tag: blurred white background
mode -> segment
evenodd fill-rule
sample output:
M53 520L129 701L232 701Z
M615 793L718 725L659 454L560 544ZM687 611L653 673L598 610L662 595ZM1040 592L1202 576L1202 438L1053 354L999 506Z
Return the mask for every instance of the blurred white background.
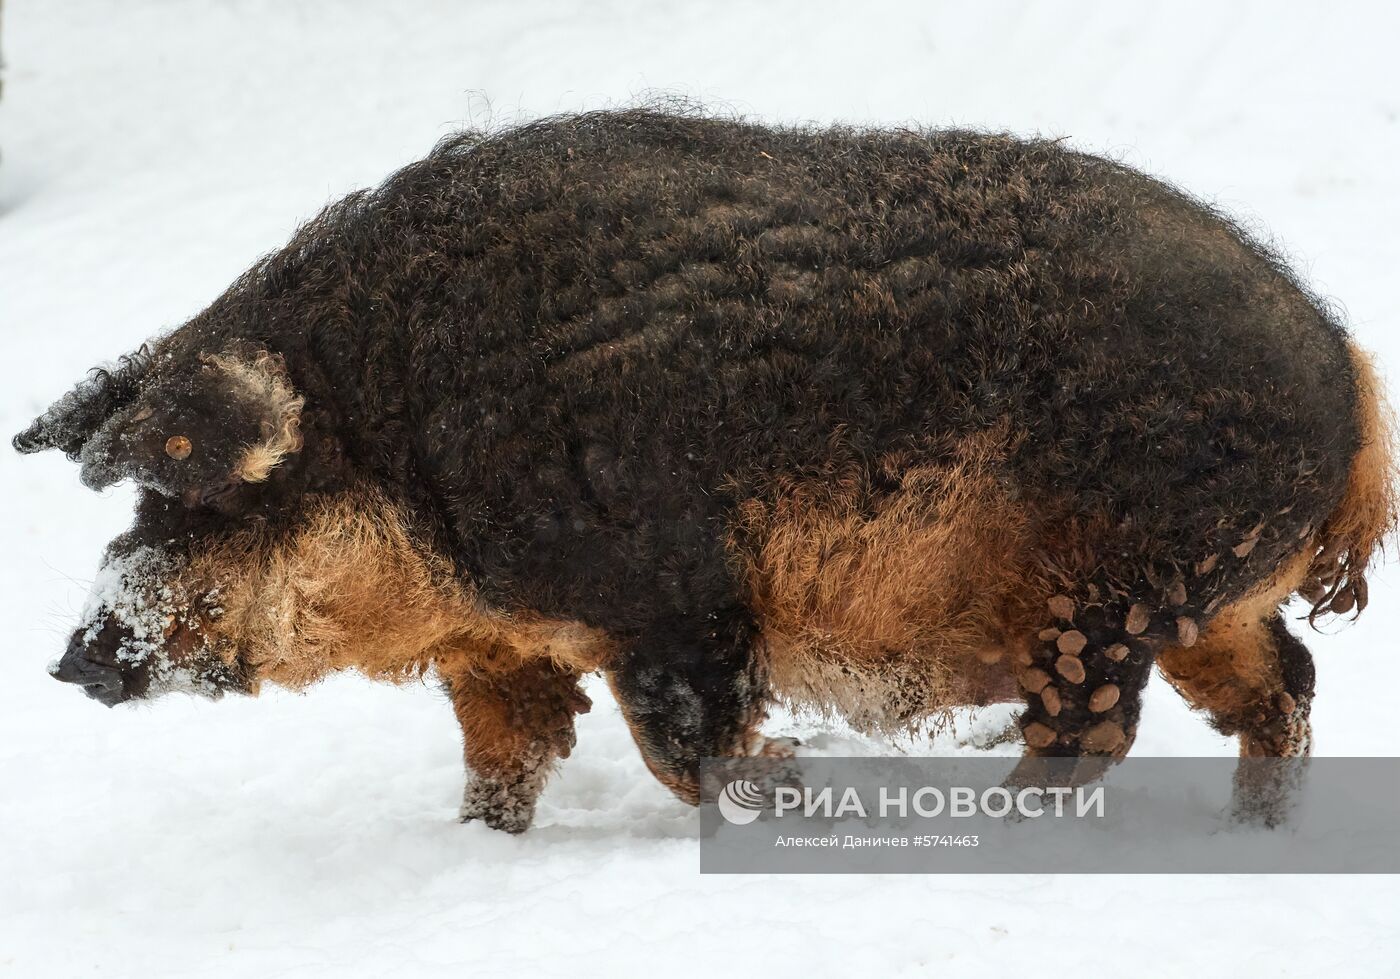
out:
M88 368L185 319L325 203L422 155L439 136L459 128L675 93L763 119L964 125L1061 136L1182 184L1280 241L1316 289L1341 301L1360 340L1399 366L1400 87L1393 57L1400 16L1394 4L1210 3L536 3L237 0L7 0L2 44L8 66L0 122L0 432L14 433ZM129 521L129 492L87 493L62 457L0 458L0 973L18 976L525 975L982 975L1078 968L1138 974L1379 975L1400 972L1393 878L699 878L693 816L647 776L604 689L597 686L577 752L548 788L533 832L517 839L454 823L461 778L455 721L437 690L336 679L306 695L214 704L179 699L109 712L45 677L44 665L59 652L104 543ZM1397 579L1393 570L1373 580L1371 611L1342 635L1308 640L1318 659L1317 741L1322 754L1391 754ZM1149 754L1233 754L1158 681L1136 751ZM774 723L825 753L967 751L954 736L932 744L878 745L787 717Z

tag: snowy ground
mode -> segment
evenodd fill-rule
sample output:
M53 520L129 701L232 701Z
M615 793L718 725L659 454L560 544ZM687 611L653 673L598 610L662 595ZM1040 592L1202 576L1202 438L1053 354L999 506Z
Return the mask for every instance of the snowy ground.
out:
M614 104L660 88L770 118L975 124L1058 134L1177 180L1277 234L1322 291L1342 299L1361 339L1400 366L1400 199L1393 182L1400 146L1400 101L1391 46L1400 24L1394 6L1258 4L762 4L296 3L244 0L9 0L3 38L9 66L0 131L0 433L14 432L88 367L187 317L327 200L378 179L463 122ZM427 686L396 689L341 677L307 694L212 704L181 699L108 712L44 675L76 613L103 543L128 521L128 493L88 494L64 459L0 454L0 632L0 974L141 976L600 975L968 975L1078 966L1142 975L1400 974L1394 878L1125 877L700 878L693 815L648 778L604 689L581 726L579 749L547 791L533 832L516 839L454 822L460 779L456 728L444 698ZM1322 754L1387 754L1388 700L1372 678L1393 675L1400 580L1393 572L1373 582L1373 610L1345 634L1312 642L1319 656L1318 743ZM1158 682L1136 750L1148 754L1232 753ZM895 748L779 719L823 753L959 750L952 740Z

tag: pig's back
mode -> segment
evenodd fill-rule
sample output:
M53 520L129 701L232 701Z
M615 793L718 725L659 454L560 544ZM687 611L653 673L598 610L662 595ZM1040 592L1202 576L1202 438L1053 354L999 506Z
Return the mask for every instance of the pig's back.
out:
M380 269L377 302L361 304L365 334L400 360L418 464L434 504L458 530L465 561L488 578L513 579L561 558L607 570L719 536L735 504L808 479L951 459L978 433L1004 433L1003 477L1019 494L1066 497L1072 506L1171 522L1171 534L1195 534L1223 494L1323 509L1339 492L1354 445L1350 373L1341 330L1262 252L1213 214L1150 178L1048 142L972 133L778 129L636 111L546 121L483 140L450 142L379 189L357 226Z

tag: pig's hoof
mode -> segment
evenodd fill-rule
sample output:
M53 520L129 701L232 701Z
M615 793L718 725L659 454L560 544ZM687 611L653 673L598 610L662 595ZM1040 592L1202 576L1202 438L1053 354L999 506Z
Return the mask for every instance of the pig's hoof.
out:
M1235 775L1229 818L1234 823L1245 826L1272 829L1289 823L1305 782L1307 760L1303 758L1242 758Z
M466 785L458 819L463 823L479 819L492 829L518 834L529 828L534 816L537 792L522 782L508 783L492 778L474 777Z
M770 795L777 787L803 788L800 766L795 749L802 743L798 740L790 737L765 738L752 757L763 761L751 763L747 766L751 772L751 781L756 781L764 792Z
M759 757L782 759L792 759L796 757L796 748L802 745L798 739L791 737L764 738L763 743L755 754Z

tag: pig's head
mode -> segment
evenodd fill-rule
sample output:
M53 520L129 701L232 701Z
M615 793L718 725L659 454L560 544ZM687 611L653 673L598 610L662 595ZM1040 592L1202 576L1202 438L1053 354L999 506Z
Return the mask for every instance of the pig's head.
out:
M78 626L62 658L49 669L56 679L81 686L90 697L108 705L178 689L217 697L227 690L249 692L256 687L255 671L245 662L223 623L230 554L268 532L269 514L280 513L278 480L302 448L301 403L279 359L260 349L234 348L213 353L163 354L159 349L127 357L113 370L98 371L57 402L13 441L21 453L57 448L82 465L81 481L96 490L128 478L143 487L134 526L110 544Z
M83 484L99 490L126 479L190 505L213 502L246 483L262 483L283 459L301 449L300 420L302 400L293 390L279 359L265 351L245 345L217 353L180 354L142 351L123 359L115 370L99 370L58 401L13 440L15 448L24 454L56 447L81 464Z

